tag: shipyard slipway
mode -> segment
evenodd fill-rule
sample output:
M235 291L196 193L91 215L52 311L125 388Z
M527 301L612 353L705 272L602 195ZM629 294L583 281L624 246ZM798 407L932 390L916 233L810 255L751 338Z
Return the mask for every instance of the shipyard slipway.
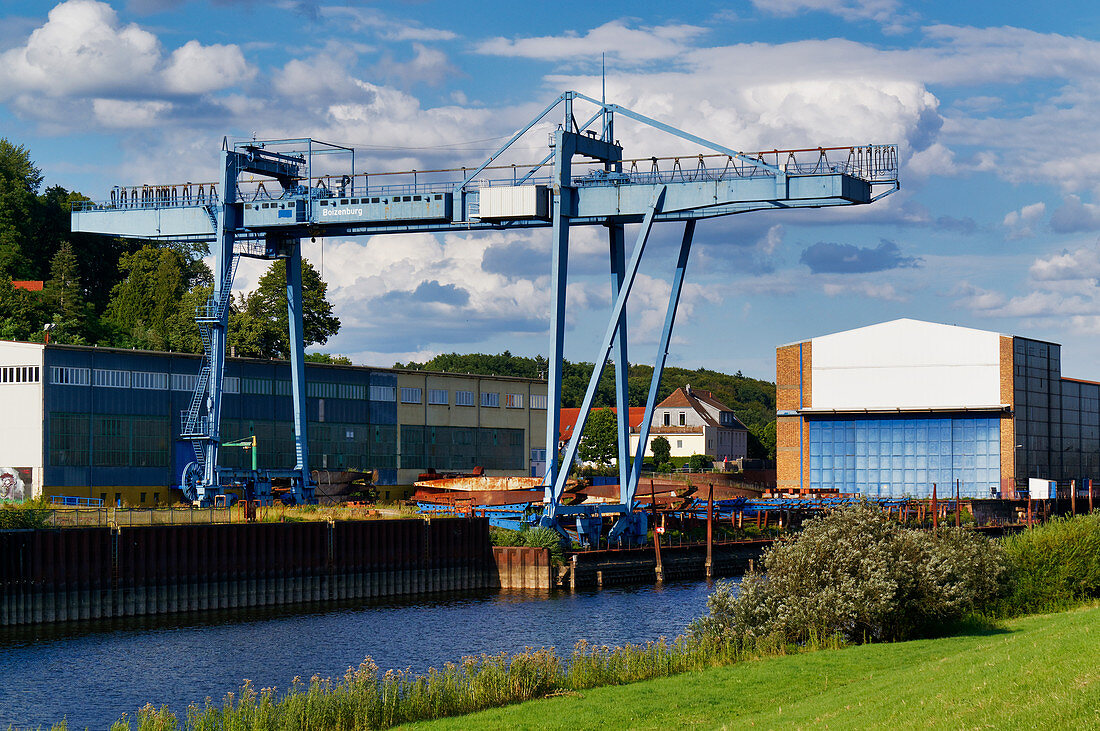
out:
M270 500L271 479L289 479L291 500L312 502L306 437L300 241L310 237L345 237L409 233L494 231L538 227L552 227L550 290L551 307L546 454L557 454L570 227L593 224L607 228L613 305L593 359L596 365L580 409L581 416L560 462L548 458L541 523L561 530L568 520L583 541L599 536L605 517L612 519L611 537L626 542L645 538L646 517L634 509L638 477L696 224L702 219L763 210L865 205L898 190L897 145L870 145L742 153L623 108L571 91L562 94L481 164L470 168L399 172L357 172L354 149L309 139L257 141L222 145L222 180L212 183L113 188L108 201L79 204L72 212L72 231L163 241L211 242L215 259L213 296L195 315L206 347L190 408L181 414L181 436L193 443L195 456L179 479L187 497L207 505L228 486L249 482L260 499ZM288 471L239 471L218 467L219 425L227 324L233 276L240 257L286 260L296 454L296 468ZM663 328L659 341L636 455L630 460L627 421L627 303L654 223L682 222L682 237ZM594 506L562 504L561 498L601 373L610 360L614 369L618 418L619 502ZM615 120L626 118L698 146L701 155L627 158L615 133ZM549 132L548 152L540 162L528 165L510 164L517 139ZM626 247L626 225L635 224L633 248Z

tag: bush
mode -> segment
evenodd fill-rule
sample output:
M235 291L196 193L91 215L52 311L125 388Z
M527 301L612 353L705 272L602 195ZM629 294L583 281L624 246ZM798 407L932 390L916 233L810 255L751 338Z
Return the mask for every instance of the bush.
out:
M713 461L709 456L701 454L692 454L689 459L688 464L693 470L701 470L709 468L712 465Z
M21 503L8 503L0 504L0 529L25 529L44 528L48 527L48 521L52 511L42 499Z
M1006 616L1060 610L1085 600L1100 597L1100 511L1070 518L1056 518L1032 529L1007 537L1002 541L1009 567L1006 595L997 607L997 613Z
M492 545L504 547L519 546L524 545L524 541L523 532L492 526L490 528L490 538Z
M676 466L671 462L665 462L658 465L657 470L658 473L670 473L676 470Z
M564 554L561 536L555 530L545 527L536 527L522 532L523 544L530 547L543 548L549 549L552 564L559 565L564 562Z
M695 634L725 637L765 637L776 635L802 643L821 637L838 636L853 642L905 639L954 621L985 606L996 594L1005 563L999 546L983 537L951 530L938 535L905 529L889 519L876 507L866 503L838 509L805 523L801 533L776 543L764 556L765 574L746 574L735 597L731 585L724 585L708 601L709 614L691 626Z

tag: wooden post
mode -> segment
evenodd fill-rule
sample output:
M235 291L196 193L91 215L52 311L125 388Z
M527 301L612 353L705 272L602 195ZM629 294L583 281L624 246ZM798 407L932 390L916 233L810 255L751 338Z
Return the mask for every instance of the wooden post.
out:
M1071 492L1070 496L1071 500L1071 515L1076 516L1076 480L1071 480Z
M1029 490L1029 494L1027 506L1027 525L1028 529L1032 529L1032 499Z
M713 484L710 483L708 493L707 522L707 549L705 571L708 580L712 579L712 560L713 538Z
M933 483L933 488L931 501L931 505L933 528L934 531L938 531L938 511L937 488L936 483Z
M663 583L663 570L657 520L657 508L655 496L655 490L653 486L653 482L651 479L651 493L653 521L653 530L655 550L656 565L655 570L657 583Z
M1089 478L1088 483L1088 491L1089 511L1090 515L1093 511L1093 482L1091 478Z
M960 501L961 489L961 482L957 479L956 483L955 504L955 522L957 528L961 527L961 505Z

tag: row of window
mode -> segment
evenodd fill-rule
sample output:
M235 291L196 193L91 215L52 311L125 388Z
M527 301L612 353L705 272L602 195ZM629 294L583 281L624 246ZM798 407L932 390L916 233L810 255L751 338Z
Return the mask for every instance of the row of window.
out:
M51 466L139 467L168 467L170 437L168 418L162 417L74 414L57 413L50 416L48 460Z
M197 375L55 366L50 369L52 384L155 390L167 390L193 392L197 383ZM356 400L397 401L398 391L396 386L351 384L306 381L306 397ZM292 396L291 380L225 377L223 393L234 394ZM0 372L3 382L38 382L38 367L4 367ZM419 387L400 387L400 403L413 404L422 403L423 389ZM434 405L449 405L450 392L445 389L428 389L428 403ZM473 391L455 390L455 406L474 406L477 402ZM480 406L499 409L501 393L483 391L480 395ZM523 409L523 394L507 392L504 396L504 408ZM530 397L530 409L546 409L546 395L535 394Z
M36 383L40 382L40 368L37 366L4 366L0 368L0 384L19 383Z

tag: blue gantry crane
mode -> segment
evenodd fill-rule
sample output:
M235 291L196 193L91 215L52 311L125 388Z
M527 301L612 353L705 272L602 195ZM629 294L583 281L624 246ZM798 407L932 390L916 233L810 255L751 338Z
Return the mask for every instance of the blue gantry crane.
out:
M212 243L215 257L214 293L196 315L205 350L190 406L181 416L181 434L194 445L195 458L179 478L190 499L209 504L230 482L253 478L263 499L273 478L289 479L293 501L313 501L307 454L301 280L301 240L318 236L345 237L386 234L551 228L551 306L543 524L560 530L571 520L583 541L597 537L607 516L612 516L611 537L627 543L646 536L646 519L633 500L697 221L703 219L764 210L869 204L898 189L898 149L892 144L742 153L621 107L570 90L562 94L477 167L446 170L356 173L354 149L310 139L251 141L222 146L222 177L218 183L115 188L109 201L77 205L72 214L72 230L143 239ZM286 259L296 463L294 470L246 475L218 467L219 422L230 293L239 258ZM575 427L558 465L558 443L570 229L583 224L607 228L613 303ZM627 304L654 223L683 222L683 232L636 452L630 456L627 385ZM600 377L610 359L615 371L620 502L596 506L564 505L561 499ZM625 118L699 146L706 152L689 156L626 158L615 134L615 120ZM538 164L508 164L518 139L537 130L549 131L549 151ZM626 225L639 224L627 257ZM592 113L581 123L575 113L584 104ZM563 110L560 123L551 115Z

